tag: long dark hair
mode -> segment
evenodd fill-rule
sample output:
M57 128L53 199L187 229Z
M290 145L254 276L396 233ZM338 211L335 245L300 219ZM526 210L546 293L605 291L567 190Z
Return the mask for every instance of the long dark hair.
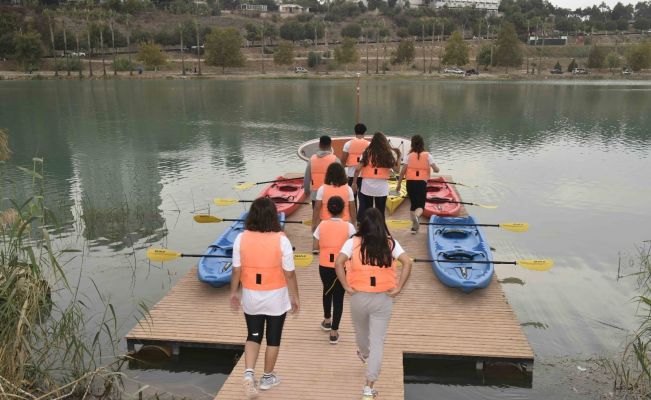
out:
M394 246L394 241L391 237L383 216L379 210L375 208L371 208L366 210L358 232L354 235L361 238L361 244L360 253L362 262L366 265L371 265L383 267L388 267L392 265L393 258L392 253Z
M262 197L264 198L259 198L253 201L245 221L245 229L250 231L265 232L280 232L281 228L275 204L271 199Z
M411 147L410 152L415 153L416 153L418 158L420 158L420 152L421 154L424 150L424 141L421 135L413 135L411 139Z
M362 165L365 166L372 165L381 168L390 168L394 167L395 163L394 153L391 148L389 142L386 137L382 132L376 132L373 136L371 142L364 152L362 158Z
M326 171L324 182L326 184L335 186L339 187L348 183L348 178L345 170L343 166L337 162L334 162L329 165Z

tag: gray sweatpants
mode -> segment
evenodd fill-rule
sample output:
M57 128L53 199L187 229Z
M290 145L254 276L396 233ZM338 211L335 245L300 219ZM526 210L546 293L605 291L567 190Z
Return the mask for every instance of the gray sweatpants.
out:
M385 293L376 293L358 292L350 297L351 316L355 330L357 345L363 356L367 358L367 380L373 382L377 380L380 372L383 355L383 349L385 337L391 315L393 303L392 299Z

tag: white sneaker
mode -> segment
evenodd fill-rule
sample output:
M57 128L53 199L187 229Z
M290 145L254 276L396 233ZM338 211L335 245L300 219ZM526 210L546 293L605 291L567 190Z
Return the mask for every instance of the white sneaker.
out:
M256 387L255 380L253 374L245 374L243 382L243 385L244 393L247 399L252 399L257 397L258 393L258 391Z
M274 374L273 373L267 376L263 376L260 380L259 389L263 390L267 390L279 384L280 382L280 378Z
M362 399L363 400L372 400L376 398L378 394L378 392L368 386L364 386L363 390Z
M414 234L418 232L420 227L419 220L419 219L414 213L410 213L410 216L412 223L411 233Z

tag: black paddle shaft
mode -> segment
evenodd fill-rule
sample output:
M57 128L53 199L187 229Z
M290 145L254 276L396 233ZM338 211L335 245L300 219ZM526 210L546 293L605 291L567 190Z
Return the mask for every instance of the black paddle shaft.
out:
M495 227L500 227L500 225L498 224L467 224L447 223L436 223L424 222L420 222L420 225L428 225L455 226L474 226Z
M414 262L431 262L438 261L436 262L457 263L466 263L489 264L510 264L515 265L518 264L514 261L484 261L456 260L452 259L448 260L443 260L439 259L435 260L431 259L413 259Z
M237 222L246 221L243 219L221 219L221 221L230 222ZM282 223L290 223L303 224L303 221L282 221Z
M428 201L426 202L435 203L451 203L469 205L475 205L477 204L471 202L455 201L443 198L437 197L432 197L425 199Z

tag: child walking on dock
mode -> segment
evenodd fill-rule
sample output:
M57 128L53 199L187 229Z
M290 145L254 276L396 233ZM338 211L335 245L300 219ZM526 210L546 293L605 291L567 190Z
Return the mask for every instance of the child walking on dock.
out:
M345 291L350 294L350 307L356 338L358 356L366 365L366 382L363 388L363 400L371 400L377 396L377 391L373 387L378 378L382 361L384 341L393 306L393 298L401 292L411 272L411 260L396 240L391 237L382 214L378 209L370 209L365 212L357 234L345 242L335 262L336 274ZM396 276L396 259L403 263L399 279ZM350 260L348 268L344 271L344 264Z
M392 169L398 172L400 157L400 151L396 149L391 149L389 142L384 134L376 131L369 145L364 151L356 168L352 188L355 193L359 189L359 199L358 222L362 221L366 210L373 207L377 208L384 217L386 203L389 192L389 186L388 182ZM362 178L361 188L358 181L360 174ZM393 156L395 150L397 157Z
M344 143L341 162L346 166L346 171L348 178L348 185L352 186L355 174L356 167L359 163L362 154L368 146L370 142L364 138L367 128L363 123L357 123L354 127L355 138ZM361 186L362 182L362 178L358 178L359 182L358 185ZM355 202L357 197L357 193L355 193Z
M331 163L328 167L323 185L318 190L316 196L316 201L313 216L313 227L318 226L319 221L331 218L332 216L327 206L329 198L337 196L344 200L344 207L341 213L340 218L346 221L356 221L356 210L354 194L351 188L347 184L347 177L343 166L338 163Z
M314 248L319 250L319 272L323 287L323 309L324 319L321 323L321 329L330 332L329 340L331 344L337 344L339 340L338 330L343 310L344 295L345 291L337 278L335 270L335 260L342 246L356 231L354 226L349 222L341 218L343 211L347 206L341 196L332 196L327 203L327 208L331 218L322 220L314 232Z
M411 204L410 209L410 216L412 220L412 225L411 232L415 234L419 229L419 219L423 212L425 206L427 194L427 182L430 177L430 167L435 173L439 173L439 169L430 153L424 150L424 139L419 135L414 135L411 139L411 148L409 153L405 155L402 161L402 168L398 179L396 191L400 192L402 181L406 176L406 187Z
M243 383L245 394L249 399L257 396L258 389L267 390L280 383L280 378L273 373L278 354L284 322L288 311L297 312L300 304L291 243L282 232L275 205L269 198L259 198L253 202L245 222L245 231L236 238L233 245L231 292L231 307L236 310L242 305L248 333L245 346L245 370ZM267 345L264 363L264 374L256 388L254 371L265 329ZM240 281L242 286L241 299L238 293Z

